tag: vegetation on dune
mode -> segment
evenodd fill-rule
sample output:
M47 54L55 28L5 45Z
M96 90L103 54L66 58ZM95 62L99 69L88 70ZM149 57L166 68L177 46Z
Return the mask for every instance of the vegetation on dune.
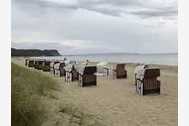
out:
M32 49L19 49L11 48L11 56L60 56L60 53L56 50L46 50Z
M102 119L96 118L95 115L91 115L83 112L77 107L69 103L64 103L60 102L62 100L54 99L56 98L52 95L51 95L53 91L57 91L58 92L59 87L57 83L52 79L38 72L30 70L12 63L11 66L12 67L11 72L11 82L12 88L11 95L12 99L11 104L11 116L12 126L39 126L43 125L48 126L63 126L61 125L68 126L74 125L79 126L102 126ZM60 103L59 105L53 103ZM56 118L57 119L52 119L52 118Z
M12 93L11 91L12 102L11 106L12 112L12 125L15 126L25 126L34 125L36 126L41 124L45 118L45 110L42 105L41 102L42 97L46 96L47 95L49 90L55 90L57 86L55 82L51 79L40 74L41 73L33 72L29 71L29 69L26 69L14 64L12 64L11 75Z

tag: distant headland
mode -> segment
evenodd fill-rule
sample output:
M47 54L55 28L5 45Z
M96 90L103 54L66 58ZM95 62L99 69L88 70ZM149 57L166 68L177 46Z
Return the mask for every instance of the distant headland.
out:
M21 49L11 48L11 56L61 56L59 52L58 51L53 49L54 50L47 50L33 49Z

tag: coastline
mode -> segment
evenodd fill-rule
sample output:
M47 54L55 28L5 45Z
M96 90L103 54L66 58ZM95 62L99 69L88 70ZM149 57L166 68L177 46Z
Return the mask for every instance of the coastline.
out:
M162 64L147 64L147 65L155 67L159 67L164 69L169 68L178 69L178 64L176 65L170 65L166 64L168 65ZM137 64L141 64L141 63L127 62L121 62L130 66L136 66ZM31 58L29 57L18 57L14 56L10 58L13 59L19 60L17 59L24 60L26 58ZM107 62L111 65L114 65L120 62ZM96 61L91 61L93 63L97 63L95 64L99 63ZM45 57L37 57L40 58L45 59ZM53 57L55 57L54 55ZM59 57L58 55L57 57Z

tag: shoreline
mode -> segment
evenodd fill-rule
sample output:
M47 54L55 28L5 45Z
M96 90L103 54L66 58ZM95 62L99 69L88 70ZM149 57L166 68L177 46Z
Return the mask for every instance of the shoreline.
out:
M106 62L114 64L117 63L135 64L145 64L157 66L169 66L178 67L178 60L176 63L175 61L171 62L170 61L167 63L156 61L158 62L153 61L153 56L152 58L149 62L149 59L147 56L148 60L147 58L146 60L140 57L138 58L142 60L141 61L137 60L133 59L133 60L131 59L127 61L121 60L121 62L118 58L116 61L113 57L111 61L111 58L105 58L105 59L100 56L97 56L97 59L90 57L86 57L72 56L68 57L70 56L66 57L68 56L37 56L35 57L30 57L33 58L42 58L52 60L50 59L55 59L60 60L64 58L64 57L70 60L83 61L85 61L87 59L92 62ZM20 56L22 57L14 57L17 58L30 58L28 57ZM137 59L137 57L135 58Z
M155 67L160 68L162 74L163 73L167 73L178 74L178 66L169 65L165 65L151 64L147 64L151 67ZM24 59L27 57L11 57L11 59L16 61L21 63L18 64L23 64L24 63ZM125 63L126 65L126 67L131 68L134 70L136 66L138 63ZM108 65L106 66L111 66L109 67L114 66L119 63L113 62L108 62ZM92 63L96 64L100 62L91 61L91 63ZM28 56L27 58L29 58ZM43 58L42 56L41 58Z
M165 73L170 73L178 76L178 66L166 65L149 64L147 64L151 67L155 67L160 68L161 72L161 73L165 74L163 73L167 74ZM24 59L27 57L11 57L11 59L17 62L20 62L17 64L21 64L24 65L23 62L24 64ZM134 73L134 70L136 66L138 63L125 63L126 65L126 69L128 66L129 70L131 68ZM106 66L113 67L117 64L119 63L113 62L108 62L108 65ZM100 62L91 61L92 65L94 63L95 65ZM28 56L27 58L29 58ZM41 58L43 58L42 56Z
M159 67L157 66L162 67L178 67L178 63L177 65L167 64L154 64L142 63L136 62L138 63L133 62L120 62L123 63L129 65L133 66L132 65L142 64L146 64L152 66L154 66ZM33 57L23 57L11 56L11 58L16 59L20 59L31 58L35 58ZM107 62L110 64L116 64L121 63L119 62ZM105 61L90 61L93 63L103 62ZM48 58L42 57L36 57L39 58L46 59ZM54 56L53 56L51 57L56 57ZM56 60L61 60L59 59L58 59ZM85 61L83 60L82 60L80 61ZM59 57L58 55L57 57Z

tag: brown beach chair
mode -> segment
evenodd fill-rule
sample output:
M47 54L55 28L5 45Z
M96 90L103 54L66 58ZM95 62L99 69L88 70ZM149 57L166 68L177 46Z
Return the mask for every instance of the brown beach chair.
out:
M34 68L37 69L37 67L38 61L36 60L34 60Z
M117 79L122 78L127 78L127 70L125 68L125 64L117 64L116 67L116 69L113 69L113 78L115 78L116 76Z
M32 59L28 60L28 67L34 67L35 65L34 64L34 60L30 60Z
M26 59L25 60L25 66L28 66L28 61L30 60Z
M136 88L137 92L141 95L144 95L154 93L160 94L160 81L156 79L160 76L160 69L156 68L147 68L149 69L145 69L143 77L143 79L138 79L137 77L137 84Z
M47 61L47 60L43 62L42 70L46 72L50 72L50 65L51 61Z
M60 63L59 68L60 73L60 77L67 75L66 74L64 67L65 67L65 63L63 62L64 63Z
M38 62L40 62L36 59L35 61L34 59L34 68L37 69L38 67Z
M79 80L79 74L76 69L74 65L72 66L71 75L71 79L72 81Z
M95 74L97 71L97 67L95 66L85 66L83 72L80 73L79 71L79 85L83 87L88 86L96 86L97 84L96 85L97 78Z
M35 60L35 66L34 64L35 69L40 70L42 70L43 66L43 62L46 60L40 60L42 59L38 60Z

